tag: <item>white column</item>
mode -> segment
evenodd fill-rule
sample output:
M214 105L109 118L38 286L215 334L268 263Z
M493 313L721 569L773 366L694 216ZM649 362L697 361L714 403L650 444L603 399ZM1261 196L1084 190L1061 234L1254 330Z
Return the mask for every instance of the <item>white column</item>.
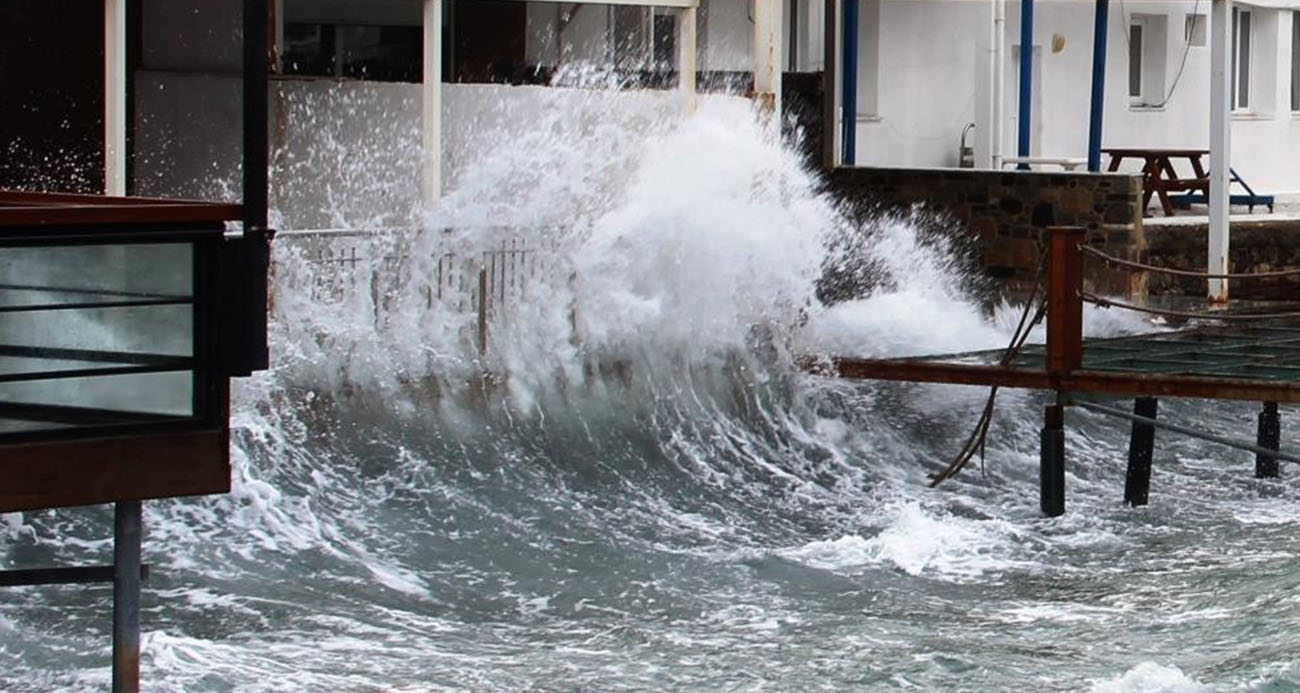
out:
M752 0L753 6L754 28L753 53L754 63L754 97L762 112L779 117L782 68L782 26L783 14L780 0Z
M104 121L104 152L105 194L113 196L122 196L126 194L126 71L126 0L105 0L104 33L105 38Z
M441 194L441 132L442 12L442 0L423 0L423 44L422 67L423 79L421 93L423 160L422 201L428 210L439 201Z
M1212 0L1210 24L1211 38L1210 175L1210 185L1208 202L1210 219L1208 235L1208 257L1207 272L1217 274L1228 273L1229 235L1229 169L1230 165L1231 55L1231 20L1232 0ZM1220 279L1209 279L1208 284L1208 299L1212 304L1228 301L1228 281Z
M679 82L679 90L682 96L684 112L689 115L695 111L697 99L696 92L697 66L697 9L693 7L680 9L677 31Z

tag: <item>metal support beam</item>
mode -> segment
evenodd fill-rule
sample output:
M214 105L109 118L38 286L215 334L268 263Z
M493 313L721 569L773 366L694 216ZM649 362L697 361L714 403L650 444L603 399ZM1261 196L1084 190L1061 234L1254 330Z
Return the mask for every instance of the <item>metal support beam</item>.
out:
M442 0L423 0L423 33L421 102L423 159L422 174L422 201L426 210L431 209L440 200L442 187L441 168L442 50Z
M697 46L697 8L691 7L680 10L677 33L679 80L679 89L682 99L684 112L689 115L695 111L697 104L696 86L698 65Z
M115 505L114 551L113 651L112 684L113 693L134 693L139 691L140 603L141 552L142 530L142 509L140 500L118 501Z
M113 196L126 196L127 73L126 57L127 37L127 0L105 0L104 7L105 68L104 91L104 156L105 194Z
M1207 272L1211 274L1225 274L1229 272L1229 215L1230 121L1231 99L1230 80L1231 64L1230 45L1232 0L1212 0L1210 24L1211 39L1210 98L1210 185L1208 201L1209 213ZM1208 279L1207 296L1210 303L1223 303L1227 301L1229 291L1227 279Z
M1109 0L1095 0L1094 37L1091 91L1091 107L1089 129L1088 162L1088 170L1095 173L1100 171L1100 158L1102 143L1106 63L1107 46Z
M843 110L842 117L842 149L841 160L843 165L850 166L856 164L856 136L858 104L857 89L858 82L859 0L843 0L843 46L842 69L843 74L841 104Z
M1265 402L1262 411L1258 414L1257 447L1267 450L1276 451L1280 449L1280 420L1277 402ZM1277 478L1279 474L1279 464L1277 455L1263 452L1256 452L1255 478Z
M780 0L752 0L754 33L753 42L753 53L754 99L758 103L760 112L775 120L780 118L781 105L780 101L782 70L782 6Z
M1040 433L1040 509L1045 516L1056 517L1064 514L1065 504L1065 484L1064 407L1058 404L1046 407L1044 425Z
M1018 136L1017 156L1022 157L1030 157L1032 80L1033 70L1033 30L1034 0L1021 0L1021 17L1019 87ZM1016 168L1022 170L1029 170L1028 164L1022 163Z
M1154 446L1155 426L1142 419L1153 420L1157 417L1158 399L1151 397L1140 397L1135 399L1134 412L1135 418L1132 423L1124 499L1126 503L1132 506L1142 506L1148 503Z
M98 566L68 567L12 570L0 571L0 587L105 583L115 582L115 567L111 565ZM142 564L140 568L140 578L143 583L149 580L150 566Z

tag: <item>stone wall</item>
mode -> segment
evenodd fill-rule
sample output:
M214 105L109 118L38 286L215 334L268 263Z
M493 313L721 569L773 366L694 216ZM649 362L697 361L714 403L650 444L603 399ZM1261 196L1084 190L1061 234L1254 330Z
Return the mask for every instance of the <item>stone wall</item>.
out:
M1274 219L1231 222L1230 238L1230 271L1236 273L1251 273L1300 268L1300 219L1280 217ZM1147 248L1142 260L1155 266L1204 271L1207 265L1208 224L1204 219L1191 222L1179 220L1172 224L1150 223L1145 228ZM1235 299L1293 300L1300 295L1300 277L1231 281L1229 287L1230 296ZM1205 296L1207 288L1205 279L1181 277L1151 272L1148 279L1150 294Z
M1086 227L1088 244L1125 259L1140 260L1146 247L1141 210L1142 179L1137 175L959 169L841 168L828 173L827 188L857 217L921 207L954 220L955 232L973 239L974 253L985 274L1016 290L1032 283L1045 242L1045 230L1054 224ZM1089 290L1115 295L1140 295L1146 292L1144 275L1106 269L1090 262L1085 276Z

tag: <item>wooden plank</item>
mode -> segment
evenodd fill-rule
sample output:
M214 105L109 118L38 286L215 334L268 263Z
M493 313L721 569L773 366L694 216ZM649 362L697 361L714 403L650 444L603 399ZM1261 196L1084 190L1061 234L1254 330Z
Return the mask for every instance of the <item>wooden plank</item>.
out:
M28 443L0 447L0 512L8 512L103 503L121 500L136 500L229 492L230 487L229 440L227 431L216 429L126 437Z

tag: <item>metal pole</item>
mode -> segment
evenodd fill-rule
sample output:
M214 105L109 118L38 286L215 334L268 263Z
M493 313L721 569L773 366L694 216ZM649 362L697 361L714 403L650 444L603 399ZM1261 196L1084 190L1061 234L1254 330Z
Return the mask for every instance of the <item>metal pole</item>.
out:
M837 134L843 129L836 127L837 110L836 95L839 91L839 82L836 66L838 53L837 46L837 38L839 34L837 23L839 0L825 0L823 7L823 120L822 165L827 172L837 167Z
M1065 504L1065 495L1064 430L1063 425L1064 407L1059 404L1045 407L1045 417L1044 426L1040 433L1040 510L1046 517L1056 517L1064 514Z
M1092 76L1091 110L1089 132L1088 159L1088 171L1099 172L1102 140L1106 60L1107 48L1109 0L1095 0L1094 38Z
M1230 86L1231 56L1229 52L1232 9L1232 0L1212 0L1210 28L1211 33L1210 128L1209 215L1207 272L1211 274L1228 274L1229 232L1229 178L1231 139L1230 130L1231 91ZM1227 279L1208 279L1207 298L1210 303L1227 303L1229 290Z
M104 120L104 155L105 195L122 196L126 194L127 71L126 62L126 20L127 0L106 0L104 5L105 13L104 33L105 43Z
M1021 22L1020 51L1018 133L1018 141L1017 156L1022 157L1030 156L1032 78L1033 72L1033 18L1034 0L1021 0ZM1021 170L1029 170L1028 164L1022 162L1017 168Z
M113 651L112 684L113 693L135 693L139 690L140 668L139 658L140 640L140 597L142 510L140 500L117 501L115 505L114 553Z
M859 0L843 0L843 41L844 45L842 63L842 121L843 133L842 137L843 149L841 160L843 165L850 166L855 165L856 145L858 62Z
M1280 420L1277 402L1265 402L1262 410L1258 416L1257 445L1261 448L1272 451L1278 450L1280 442ZM1277 454L1256 453L1255 478L1277 478L1280 474Z
M780 98L782 75L781 65L782 43L782 6L779 0L752 0L754 22L753 59L754 97L763 113L772 118L774 123L779 122L781 110Z
M1133 420L1131 429L1130 446L1125 489L1125 502L1132 506L1142 506L1148 503L1154 444L1155 427L1145 421ZM1135 399L1134 408L1135 416L1153 420L1157 417L1158 399L1151 397L1140 397Z
M698 17L696 8L684 8L680 11L677 29L679 88L682 98L684 112L689 115L695 111L697 103L696 87L697 81L697 27Z
M441 118L442 48L442 0L424 0L423 7L422 78L421 97L423 160L422 200L426 209L430 209L439 201L441 194Z
M999 172L1003 166L1005 91L1005 55L1006 31L1005 22L1006 0L994 0L994 60L991 130L992 169Z
M227 316L233 320L226 326L232 332L226 343L226 370L228 375L243 376L268 367L266 320L268 301L267 279L269 267L268 191L268 114L269 16L267 0L243 0L243 161L242 166L243 238L228 245L229 266L224 270L233 274L229 304L234 308Z
M789 0L789 13L790 17L788 38L789 56L788 70L791 72L798 72L799 68L798 56L800 23L799 22L799 0Z
M1287 462L1300 463L1300 456L1294 455L1207 433L1202 430L1164 422L1089 402L1075 401L1073 405L1092 411L1134 421L1140 421L1159 429L1169 430L1195 438L1221 444L1236 449L1268 455Z

